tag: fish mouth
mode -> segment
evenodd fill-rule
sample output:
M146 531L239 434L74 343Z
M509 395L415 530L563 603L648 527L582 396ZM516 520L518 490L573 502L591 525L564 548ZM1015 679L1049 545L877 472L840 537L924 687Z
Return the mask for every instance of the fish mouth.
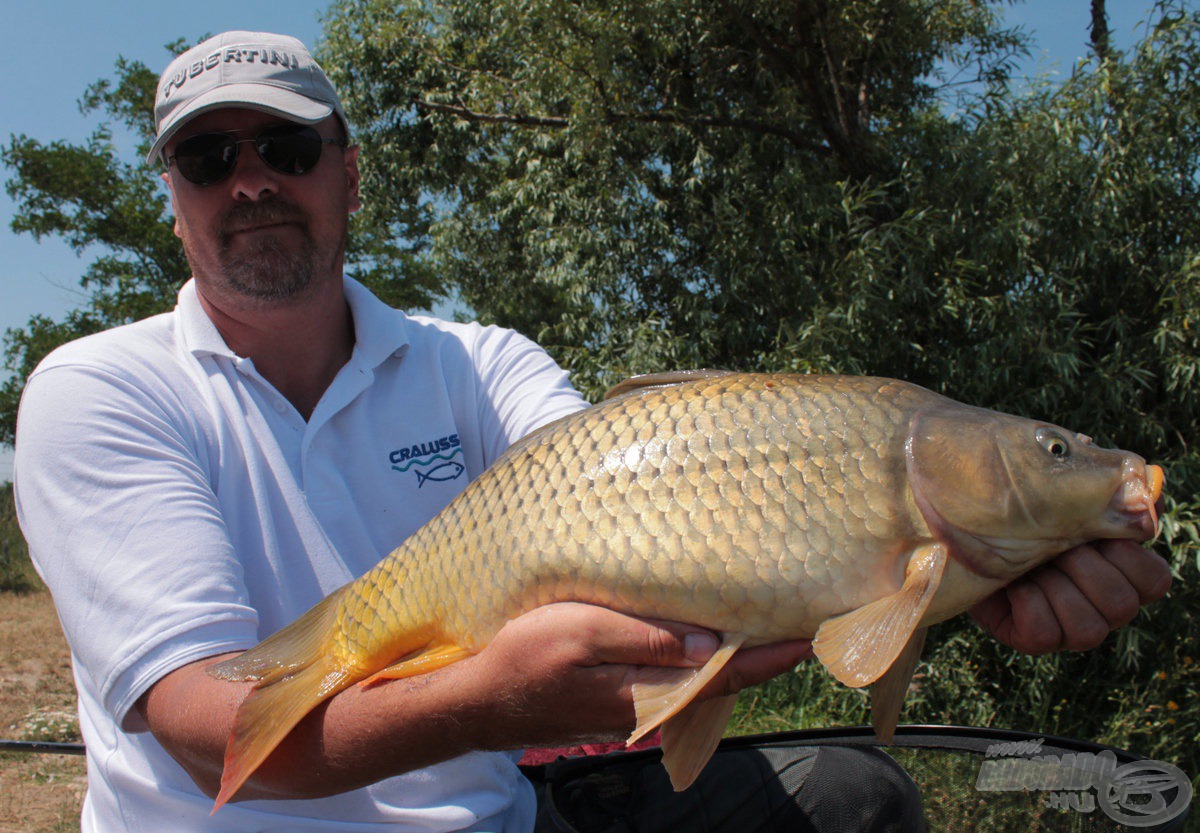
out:
M1107 515L1115 525L1125 527L1141 536L1139 540L1149 540L1157 534L1159 506L1165 474L1160 466L1145 464L1138 460L1130 459L1124 463L1124 474L1121 484L1110 501Z

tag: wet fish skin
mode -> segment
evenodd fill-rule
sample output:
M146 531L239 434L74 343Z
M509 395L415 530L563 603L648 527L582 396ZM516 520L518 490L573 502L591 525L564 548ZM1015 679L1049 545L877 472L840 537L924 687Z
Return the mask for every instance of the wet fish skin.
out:
M956 614L1032 567L1085 540L1151 537L1161 471L1132 454L1102 449L1063 428L964 405L908 383L871 378L704 373L679 384L636 383L605 402L552 424L519 442L440 513L371 571L256 648L218 667L219 677L260 680L260 687L246 700L230 743L219 806L316 702L355 682L421 673L481 651L505 622L537 606L559 601L585 601L636 615L688 622L710 628L724 637L721 654L701 670L648 671L639 690L638 736L663 723L668 767L688 782L710 754L733 704L689 708L691 697L739 647L813 635L818 656L840 680L856 686L878 681L887 692L882 733L889 732L926 626Z

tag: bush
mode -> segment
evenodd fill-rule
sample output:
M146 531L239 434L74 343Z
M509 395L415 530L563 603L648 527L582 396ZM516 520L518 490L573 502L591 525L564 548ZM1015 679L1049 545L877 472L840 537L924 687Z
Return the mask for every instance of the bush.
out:
M20 530L16 518L14 492L12 483L5 483L0 489L0 592L24 593L33 591L39 584L28 554L28 549Z

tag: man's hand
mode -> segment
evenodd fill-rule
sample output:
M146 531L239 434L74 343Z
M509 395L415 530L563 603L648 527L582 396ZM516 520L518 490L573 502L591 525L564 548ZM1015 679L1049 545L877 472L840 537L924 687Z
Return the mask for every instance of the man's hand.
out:
M976 621L1004 644L1028 654L1040 654L1064 650L1086 650L1098 646L1111 631L1131 622L1142 606L1162 598L1170 588L1171 576L1166 562L1155 553L1131 541L1106 540L1076 547L1017 580L975 606L970 613Z
M633 727L632 676L636 666L702 667L720 644L712 632L690 625L632 617L593 605L562 603L538 608L509 622L482 653L466 662L476 664L482 677L494 681L493 696L500 702L491 714L496 730L512 734L518 745L559 745L591 741L625 739ZM740 650L700 695L701 699L732 693L785 672L812 655L809 639ZM492 748L506 748L499 736L486 742Z

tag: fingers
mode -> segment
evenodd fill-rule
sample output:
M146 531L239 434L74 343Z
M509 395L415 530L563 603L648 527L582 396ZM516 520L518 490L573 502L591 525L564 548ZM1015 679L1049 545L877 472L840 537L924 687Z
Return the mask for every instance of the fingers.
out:
M724 696L761 683L794 669L802 662L813 657L812 640L805 639L770 644L743 649L737 652L723 670L701 693L702 698Z
M696 667L703 665L721 644L712 632L691 625L661 620L646 620L587 605L562 606L579 609L560 612L566 615L586 619L595 630L591 631L593 653L588 663L625 666ZM702 692L700 698L732 694L794 669L802 661L812 657L811 640L805 639L758 646L738 651Z
M577 628L588 648L577 664L593 666L604 664L667 667L697 667L703 665L718 649L720 641L712 631L683 623L633 617L604 608L581 604L563 603L540 608L545 614L561 618L560 626ZM811 640L805 639L760 646L739 651L728 664L723 675L727 694L760 683L794 667L812 656Z
M644 666L667 667L701 667L720 646L717 636L704 628L669 621L641 619L596 606L574 603L558 603L537 608L508 623L485 653L505 655L499 664L515 672L527 684L539 679L577 692L585 688L599 699L604 690L625 705L630 703L630 687L634 668ZM806 639L754 647L738 651L705 689L701 697L722 696L762 682L790 670L812 655L811 641Z
M573 665L588 667L608 664L689 667L703 665L719 647L719 638L709 630L685 624L634 617L602 607L578 603L557 603L534 609L510 623L505 630L522 629L521 638L531 641L531 649L555 643L556 649L570 656L563 657Z
M1104 557L1117 567L1138 593L1139 603L1143 606L1159 600L1165 596L1170 589L1172 582L1170 568L1166 561L1156 553L1130 541L1102 541L1094 545Z
M597 622L612 626L601 631L596 642L597 657L601 662L631 665L694 667L703 665L718 649L720 641L714 633L701 628L679 623L626 616L600 607L596 616Z
M1142 606L1161 598L1170 587L1170 572L1165 562L1153 552L1129 541L1103 541L1077 547L1013 583L1001 594L994 595L971 611L974 618L1003 642L1026 653L1037 654L1060 650L1086 650L1098 646L1111 631L1131 622Z
M1049 565L1029 577L1028 581L1018 583L1010 588L1009 596L1013 610L1012 645L1019 650L1032 654L1041 654L1061 650L1084 650L1099 644L1108 635L1109 629L1103 616L1057 566Z

